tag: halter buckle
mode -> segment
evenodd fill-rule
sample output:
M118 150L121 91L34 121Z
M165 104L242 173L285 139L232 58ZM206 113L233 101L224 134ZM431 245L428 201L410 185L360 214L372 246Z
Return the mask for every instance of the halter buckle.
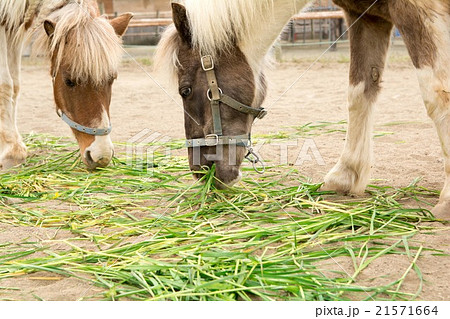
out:
M263 108L262 110L261 108L261 110L257 116L258 119L263 119L268 113L268 111Z
M214 61L211 55L201 56L201 63L202 67L205 72L214 70Z
M210 147L216 146L219 145L219 136L216 134L208 134L210 135L206 135L205 140L205 146Z

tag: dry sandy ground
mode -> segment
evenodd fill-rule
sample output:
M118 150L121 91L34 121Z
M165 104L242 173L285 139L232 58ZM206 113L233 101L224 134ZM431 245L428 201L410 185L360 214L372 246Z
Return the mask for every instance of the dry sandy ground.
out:
M440 189L444 181L443 165L438 138L432 123L428 118L422 102L414 70L402 49L395 53L385 74L384 89L377 106L375 131L391 132L375 139L375 154L376 162L373 167L374 183L399 187L406 187L416 178L422 178L420 184L434 190ZM335 122L346 119L346 96L348 72L348 59L345 48L315 65L299 79L320 51L297 52L286 54L285 58L299 57L303 62L282 63L268 73L270 92L265 105L270 111L269 116L254 125L253 134L264 134L293 131L292 127L312 122L324 121ZM152 73L150 67L140 68L130 61L123 66L115 87L111 111L114 128L112 138L116 141L126 141L145 128L155 131L172 138L179 139L183 137L183 113L179 98L171 91L177 104L155 83L156 74ZM23 82L18 124L22 133L34 132L70 136L70 129L56 117L51 90L51 81L46 67L26 62L23 68ZM63 279L54 281L39 281L39 274L28 277L0 281L0 286L22 287L22 291L15 296L20 299L33 299L32 292L50 300L75 300L94 288L76 279ZM450 257L435 257L425 252L418 262L425 278L425 284L421 298L428 300L450 300ZM299 167L305 175L318 183L337 160L344 143L345 133L334 133L313 137L326 165L309 162ZM407 257L386 257L377 261L361 274L359 282L363 284L378 284L395 276L399 278L410 264ZM441 249L450 255L450 228L444 227L438 234L417 236L416 240L428 247ZM0 223L0 239L13 238L18 240L31 236L41 238L49 235L34 230L13 228ZM266 160L280 161L280 146L267 145L260 150ZM290 164L294 164L305 139L299 139L296 146L289 146L288 158ZM411 276L406 283L406 288L414 292L419 282ZM344 259L341 264L345 269L352 266ZM290 90L280 97L295 82Z

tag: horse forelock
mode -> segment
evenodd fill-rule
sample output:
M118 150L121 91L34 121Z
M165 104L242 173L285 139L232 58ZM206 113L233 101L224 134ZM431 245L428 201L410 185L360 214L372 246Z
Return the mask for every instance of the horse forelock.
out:
M52 68L55 73L63 64L67 67L72 80L80 82L85 82L89 81L97 85L101 85L109 81L117 72L123 51L122 52L121 41L117 36L113 28L105 17L97 16L96 7L92 7L88 1L80 0L70 2L48 14L45 18L57 24L56 25L53 35L49 38L42 27L42 20L38 29L38 34L35 45L38 50L46 52L53 60Z

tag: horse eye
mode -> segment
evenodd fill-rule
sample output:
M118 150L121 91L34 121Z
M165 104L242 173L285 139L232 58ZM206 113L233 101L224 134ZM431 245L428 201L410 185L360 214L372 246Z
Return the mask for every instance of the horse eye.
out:
M66 79L65 82L66 86L67 86L72 88L76 86L76 83L69 79Z
M189 97L191 95L192 91L193 90L189 87L185 88L181 88L179 92L182 97L185 98Z

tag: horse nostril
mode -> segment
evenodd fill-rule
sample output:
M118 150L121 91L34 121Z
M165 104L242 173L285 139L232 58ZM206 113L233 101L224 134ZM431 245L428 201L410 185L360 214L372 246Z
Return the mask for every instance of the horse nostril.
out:
M83 160L89 169L91 170L95 169L99 167L103 168L108 166L111 161L112 157L106 156L101 156L97 158L96 159L95 151L93 154L91 150L86 150L84 154L84 156Z
M86 151L85 154L85 159L89 166L91 166L95 164L95 163L91 155L91 152L90 151Z

